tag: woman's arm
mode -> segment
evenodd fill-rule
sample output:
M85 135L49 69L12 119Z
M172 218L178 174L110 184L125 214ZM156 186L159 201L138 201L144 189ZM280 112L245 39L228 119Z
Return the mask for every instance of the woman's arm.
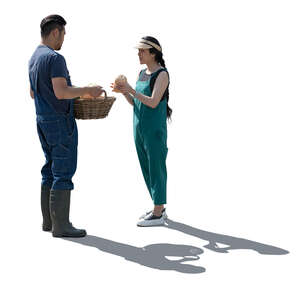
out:
M131 105L134 105L133 98L133 96L128 92L124 93L123 94L127 100ZM136 81L140 80L139 79L140 73L137 77Z
M155 82L151 97L149 97L140 93L137 93L128 83L124 86L119 88L119 90L123 93L130 93L134 95L132 96L136 98L139 100L144 104L152 108L156 108L160 101L164 93L168 86L169 80L167 72L163 71L158 75L158 76Z
M133 98L129 93L123 93L124 96L130 105L131 103L132 107L134 105Z
M160 102L162 97L168 86L169 82L169 78L167 72L163 71L158 75L153 88L152 95L153 96L149 97L140 93L137 93L134 91L133 95L144 104L152 108L156 108L157 106Z

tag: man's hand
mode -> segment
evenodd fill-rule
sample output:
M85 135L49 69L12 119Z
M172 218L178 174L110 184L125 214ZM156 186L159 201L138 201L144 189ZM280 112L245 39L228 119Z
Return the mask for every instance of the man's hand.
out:
M104 91L101 86L96 85L92 86L82 87L76 87L68 86L67 83L66 79L63 77L54 77L56 78L52 78L52 82L53 88L55 95L58 99L72 99L78 97L84 96L86 93L94 98L99 97Z
M95 85L97 86L93 86L87 87L88 94L89 94L95 98L99 97L104 91L104 90L101 86Z
M30 95L33 100L34 98L34 93L32 89L31 90L31 85L30 87Z

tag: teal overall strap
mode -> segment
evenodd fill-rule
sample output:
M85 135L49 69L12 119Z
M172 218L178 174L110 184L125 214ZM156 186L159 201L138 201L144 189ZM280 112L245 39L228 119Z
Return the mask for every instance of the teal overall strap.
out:
M138 81L139 79L140 81L141 77L146 70L147 69L143 69L139 72L139 76Z

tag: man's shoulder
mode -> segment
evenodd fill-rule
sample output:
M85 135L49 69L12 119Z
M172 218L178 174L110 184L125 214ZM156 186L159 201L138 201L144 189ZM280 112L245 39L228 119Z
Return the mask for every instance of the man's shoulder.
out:
M51 61L56 62L65 62L65 60L64 56L54 50L50 49L49 48L47 52L45 52L45 56L47 56Z
M51 55L56 58L59 58L65 60L63 55L59 53L54 50L50 50L52 51Z
M59 53L58 53L55 51L54 50L51 54L51 61L55 64L63 65L66 66L66 62L64 56Z
M46 59L55 60L65 61L64 56L60 54L54 50L46 46L40 45L40 47L39 45L34 53L35 56Z
M49 49L49 51L45 54L44 58L44 62L45 62L50 66L56 66L56 68L66 68L66 62L64 56L60 54L53 50Z

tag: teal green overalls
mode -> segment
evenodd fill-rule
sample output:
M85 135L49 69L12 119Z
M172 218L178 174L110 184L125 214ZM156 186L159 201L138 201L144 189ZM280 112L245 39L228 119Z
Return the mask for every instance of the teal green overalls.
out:
M151 197L155 205L159 205L166 204L166 186L167 180L166 159L168 150L167 145L167 127L166 123L167 117L167 100L163 98L156 108L149 107L139 101L138 99L134 98L134 118L133 124L135 144L144 179ZM152 73L148 80L142 81L141 78L146 70L142 71L136 84L136 92L143 94L147 96L151 97L152 93L150 85L150 81L156 78L161 69L153 73Z

